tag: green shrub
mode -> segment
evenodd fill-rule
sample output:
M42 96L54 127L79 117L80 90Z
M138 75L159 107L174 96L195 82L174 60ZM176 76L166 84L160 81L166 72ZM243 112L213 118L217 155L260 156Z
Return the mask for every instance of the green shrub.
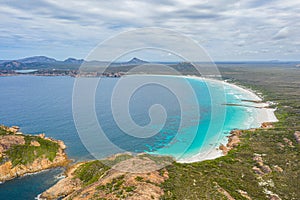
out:
M97 160L96 161L92 161L84 164L79 167L75 172L75 177L79 178L82 181L87 185L91 184L97 181L109 168L108 166L104 165L101 161Z

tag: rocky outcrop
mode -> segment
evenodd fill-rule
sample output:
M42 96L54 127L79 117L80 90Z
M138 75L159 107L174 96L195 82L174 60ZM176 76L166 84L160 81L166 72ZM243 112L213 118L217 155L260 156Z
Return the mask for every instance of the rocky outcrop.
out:
M295 139L299 145L300 143L300 131L296 131L294 134Z
M237 190L241 195L242 196L247 199L249 200L253 200L252 199L248 194L246 191L241 190Z
M242 131L240 130L234 130L232 131L231 132L229 137L228 135L228 142L226 146L222 144L219 147L219 148L223 153L224 155L228 155L227 154L232 148L236 147L240 143L240 139L239 138L241 135Z
M231 134L228 140L228 142L227 147L232 148L238 146L238 144L240 141L239 137L241 136L242 131L238 130L235 130L231 131Z
M283 171L283 169L277 165L275 165L274 167L273 165L273 170L277 172L282 173Z
M40 143L36 141L31 141L31 144L29 145L39 147L40 145Z
M281 198L276 194L270 194L269 197L270 200L281 200Z
M16 134L17 132L22 133L18 131L21 129L19 128L21 127L15 126L9 127L2 125L0 125L0 129L5 131L9 134L10 133Z
M15 133L19 132L20 128L17 126L13 126L9 128L9 132L10 131L14 133Z
M255 166L251 169L256 173L254 174L260 175L264 175L264 174L261 169L256 166Z
M286 138L283 138L283 140L288 146L293 148L294 147L293 143L290 139Z
M11 135L2 135L4 136L0 136L0 153L2 153L6 151L12 147L12 146L17 145L24 145L25 143L24 137L23 136Z
M270 167L268 165L264 164L264 162L261 154L254 154L253 161L255 161L257 166L255 166L252 168L256 174L257 174L261 176L266 174L270 174L272 171Z
M225 145L221 144L219 147L219 151L220 149L223 153L223 155L227 155L227 154L229 150Z
M267 129L272 128L273 128L273 123L269 122L264 122L263 124L262 122L261 128Z

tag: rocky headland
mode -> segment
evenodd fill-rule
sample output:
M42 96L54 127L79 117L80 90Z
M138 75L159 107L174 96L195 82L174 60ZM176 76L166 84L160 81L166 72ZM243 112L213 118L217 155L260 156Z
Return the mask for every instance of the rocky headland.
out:
M104 160L98 160L79 163L72 166L65 172L66 178L61 179L58 183L46 191L39 195L39 199L46 199L48 200L61 198L66 199L110 199L115 200L119 199L138 200L159 199L164 193L163 189L159 186L168 178L168 173L164 166L169 164L174 161L171 158L152 156L144 154L134 156L127 154L120 154Z
M24 134L19 131L19 127L15 126L9 127L1 125L0 128L0 181L2 182L31 173L36 173L48 169L56 167L63 166L67 165L69 161L65 152L66 146L62 141L46 137L42 134L36 136Z

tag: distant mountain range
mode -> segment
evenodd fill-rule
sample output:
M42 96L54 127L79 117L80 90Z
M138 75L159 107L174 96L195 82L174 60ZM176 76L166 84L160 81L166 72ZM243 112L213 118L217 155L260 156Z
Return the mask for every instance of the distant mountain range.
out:
M44 56L33 56L35 57L30 57L14 60L0 60L0 70L12 70L33 69L78 69L82 63L88 64L90 66L100 67L105 66L109 64L112 66L124 66L139 65L147 63L149 63L138 58L134 58L129 61L125 62L119 62L111 63L103 61L86 61L82 59L69 58L63 61L60 61L53 58L51 58Z
M115 62L111 63L106 61L87 61L83 59L69 58L65 60L61 61L56 59L44 56L34 56L20 59L12 60L0 60L0 70L4 70L9 71L27 69L35 69L40 70L44 69L49 70L55 69L66 70L77 70L83 63L90 67L106 67L108 64L112 67L123 67L122 69L130 67L150 63L148 62L137 58L133 58L126 62ZM259 67L262 65L275 66L279 65L284 64L288 66L300 66L299 62L293 61L289 62L289 61L277 61L271 60L273 61L242 61L220 62L214 62L219 66L230 66L235 65L244 66ZM177 62L154 62L156 63L170 65L175 66L175 68L181 71L191 70L188 68L191 68L190 64Z

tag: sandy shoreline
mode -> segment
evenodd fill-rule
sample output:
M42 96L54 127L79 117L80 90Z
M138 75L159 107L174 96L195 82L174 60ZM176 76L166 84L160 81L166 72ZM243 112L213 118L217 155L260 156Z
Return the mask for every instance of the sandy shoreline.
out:
M251 124L249 128L260 128L263 123L268 122L277 122L278 120L275 115L275 113L274 113L276 109L270 108L268 108L269 104L267 103L261 102L263 103L253 103L257 108L252 108L256 111L254 120ZM249 89L246 89L237 85L233 84L223 81L209 78L205 78L193 76L183 76L190 79L205 81L208 81L217 83L221 83L224 85L228 86L237 90L241 92L241 94L247 94L247 100L256 101L262 101L263 99L256 94L255 93L255 92ZM214 159L220 157L224 155L222 151L215 147L210 150L210 151L197 154L189 158L186 158L178 160L177 162L184 163L188 163L197 162L205 160L209 160ZM225 146L228 142L228 138L226 135L226 137L221 140L223 141L218 141ZM219 144L216 146L219 147Z

